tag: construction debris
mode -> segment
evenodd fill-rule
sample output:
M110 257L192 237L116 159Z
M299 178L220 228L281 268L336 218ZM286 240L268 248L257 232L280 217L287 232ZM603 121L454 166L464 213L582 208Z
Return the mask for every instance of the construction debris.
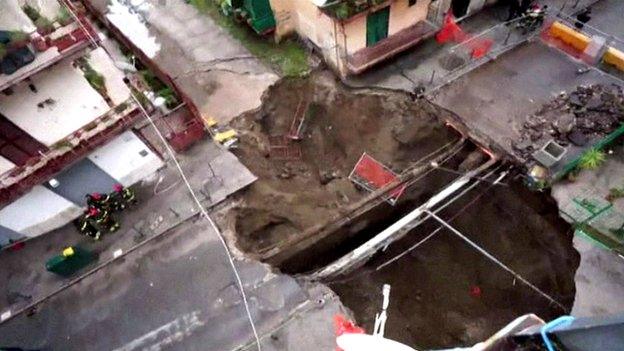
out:
M545 105L534 114L527 116L525 123L520 128L520 138L512 143L517 156L525 160L529 159L532 153L541 147L549 140L554 140L560 145L564 147L571 144L578 146L585 146L591 141L605 136L617 129L624 121L624 94L621 86L613 85L606 86L600 85L580 86L574 91L570 93L563 92L557 97Z

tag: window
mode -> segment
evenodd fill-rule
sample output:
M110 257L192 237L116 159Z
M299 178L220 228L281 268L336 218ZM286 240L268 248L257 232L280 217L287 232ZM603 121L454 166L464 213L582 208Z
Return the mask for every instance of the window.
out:
M408 6L412 7L411 6L415 5L417 0L408 0Z

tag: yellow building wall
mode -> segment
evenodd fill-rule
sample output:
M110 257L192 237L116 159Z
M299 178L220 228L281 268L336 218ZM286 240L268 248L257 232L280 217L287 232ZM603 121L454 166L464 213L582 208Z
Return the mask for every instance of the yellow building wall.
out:
M343 23L326 15L310 0L270 0L276 19L276 36L278 40L283 37L295 32L311 41L314 45L320 49L326 62L341 72L345 70L346 57L366 47L366 15L360 15ZM417 0L415 5L409 7L408 0L396 0L390 3L390 13L388 35L393 35L427 18L428 11L432 0ZM442 2L445 0L436 0Z
M432 0L417 0L415 5L409 7L408 0L398 0L391 4L389 27L389 35L393 35L400 31L413 25L425 19L426 19L429 5Z
M333 19L321 12L321 10L309 0L271 0L271 5L276 17L277 26L276 29L276 35L278 39L291 33L296 32L302 37L311 41L314 45L320 49L327 63L337 69L341 70L343 51L340 44L342 41L342 34L337 32L340 30L338 24Z
M427 18L428 8L432 0L417 0L415 5L409 7L408 0L396 0L390 4L389 24L388 35L391 36ZM366 47L366 16L360 16L352 20L348 21L343 25L347 36L347 52L350 55L361 49Z

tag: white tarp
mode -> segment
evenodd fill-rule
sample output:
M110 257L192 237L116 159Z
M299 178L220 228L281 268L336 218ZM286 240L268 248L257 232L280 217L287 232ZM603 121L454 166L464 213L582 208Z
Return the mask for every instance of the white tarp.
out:
M20 198L0 210L0 225L27 236L32 237L42 234L60 227L66 224L79 216L83 210L71 202L42 186L35 186L32 190Z
M33 32L37 29L32 22L22 10L18 0L0 0L0 29L5 30L21 30L29 33Z
M91 154L88 158L104 171L125 186L131 185L151 175L164 165L161 159L155 154L130 130L125 132Z
M160 44L156 42L155 37L151 36L143 18L140 12L144 12L148 10L150 5L143 1L113 0L109 0L108 14L106 14L106 18L126 36L135 45L146 55L151 58L155 57L160 49Z
M37 89L36 93L31 91L26 81L13 86L14 93L9 96L0 93L0 113L4 114L9 120L36 139L48 146L53 144L85 126L107 112L110 108L102 96L91 87L80 70L72 66L70 61L66 60L31 77L31 81Z
M24 3L29 5L34 8L37 9L40 14L45 17L52 21L53 21L59 16L61 9L61 5L58 0L25 0Z

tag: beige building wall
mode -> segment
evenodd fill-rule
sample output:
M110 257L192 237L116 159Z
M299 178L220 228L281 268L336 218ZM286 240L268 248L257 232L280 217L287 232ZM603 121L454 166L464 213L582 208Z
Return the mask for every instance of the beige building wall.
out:
M408 0L398 0L391 4L389 26L389 35L393 35L400 31L409 27L427 18L427 13L431 0L417 0L415 5L409 7Z
M275 33L277 40L295 32L311 41L315 46L319 48L326 62L342 73L345 72L346 57L366 47L366 28L367 14L361 14L343 22L334 19L326 15L310 0L270 0L277 24ZM395 0L390 2L390 13L388 35L391 36L424 20L440 23L444 13L450 8L451 0L417 0L413 6L409 6L409 0ZM479 10L485 5L495 2L497 0L472 0L469 9L469 13L473 13Z
M427 18L428 11L431 0L417 0L415 5L409 7L408 0L396 0L390 4L390 13L388 35L391 36ZM360 15L344 23L344 26L347 37L347 52L350 55L361 49L366 47L366 27L367 15Z
M339 26L333 19L326 15L315 5L309 0L271 0L271 5L276 17L277 26L276 29L276 35L278 39L295 32L311 41L314 45L320 49L327 63L337 69L342 70L342 61L343 51L340 44L342 36L339 32Z

